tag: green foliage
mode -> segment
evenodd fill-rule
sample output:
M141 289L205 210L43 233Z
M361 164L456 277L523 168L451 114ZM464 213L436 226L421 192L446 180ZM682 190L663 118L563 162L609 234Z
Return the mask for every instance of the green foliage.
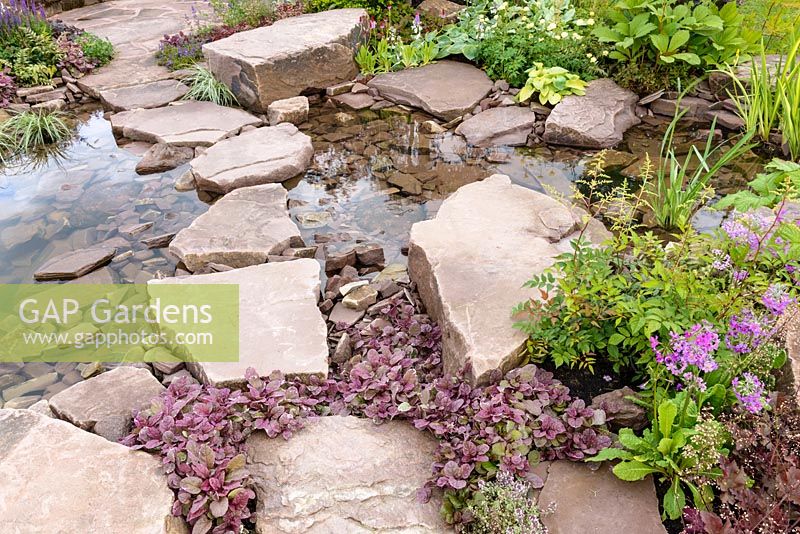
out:
M272 0L208 0L215 14L221 21L224 25L233 27L241 25L245 25L252 28L260 26L264 21L271 18L275 11L275 2Z
M403 18L413 14L413 9L410 2L393 0L312 0L307 4L311 12L320 12L334 9L349 8L362 8L366 9L370 16L376 20L384 20L391 24L396 24Z
M697 486L694 481L700 477L715 477L722 473L716 465L717 459L728 452L724 445L727 438L723 426L712 417L702 420L699 415L702 406L719 400L721 390L724 397L724 388L720 386L696 394L697 400L688 392L680 392L673 399L662 393L655 405L651 428L645 430L640 438L629 428L621 428L618 438L622 448L606 448L588 461L623 460L614 466L613 473L623 481L637 481L653 474L669 486L662 502L664 515L671 520L679 519L687 502L685 488L689 489L695 508L706 510L713 501L713 493L710 486ZM703 436L713 436L710 440L692 440L699 434L698 426L706 427Z
M113 58L115 53L114 48L110 41L87 32L83 32L77 39L77 43L80 45L85 57L96 65L100 66L108 64Z
M191 67L192 73L184 82L188 84L190 88L183 98L187 100L192 100L209 101L222 106L229 106L238 104L236 97L227 86L218 80L211 71L203 67L195 65Z
M42 147L61 143L72 136L72 130L66 121L66 116L59 112L28 111L13 116L0 125L0 153L4 159L11 159L29 154Z
M479 482L479 490L475 495L474 502L470 504L467 510L472 519L464 528L465 534L547 534L547 530L540 520L540 512L535 504L529 497L531 486L522 480L516 480L513 474L506 471L498 471L496 478L490 482Z
M586 221L580 238L572 242L572 251L557 258L552 267L524 284L537 291L536 297L517 306L513 311L518 320L514 326L528 335L528 353L533 362L549 359L556 367L567 366L592 370L599 359L618 371L629 370L640 374L654 359L650 346L651 335L668 340L671 332L684 332L693 325L706 322L716 327L723 325L772 285L781 281L791 287L794 283L786 265L792 265L800 253L800 228L790 223L772 225L758 221L749 228L746 222L735 222L731 228L741 234L735 237L723 230L713 234L698 234L690 228L675 236L676 242L667 246L655 234L641 232L632 217L642 209L644 191L632 196L623 184L622 189L600 194L609 182L602 172L602 156L591 171L585 193L576 192L575 197L589 212L604 213L611 218L613 237L601 246L583 240L590 220ZM730 268L746 275L746 287L728 271L719 272L720 258L728 257ZM652 172L646 163L642 171L645 178Z
M778 127L782 133L785 150L796 161L800 155L800 33L793 33L790 47L784 62L773 67L767 64L765 46L763 41L760 46L760 58L756 59L750 70L749 80L744 81L739 79L734 67L726 67L721 71L729 75L734 89L729 93L736 105L738 113L745 123L747 130L752 132L765 142L770 142L770 134Z
M686 230L690 224L691 219L700 207L714 195L709 185L711 180L720 169L734 161L754 147L749 143L753 133L746 134L735 144L723 152L724 143L714 147L713 142L714 121L702 152L694 144L681 162L673 145L675 128L687 110L681 110L673 119L667 129L661 145L660 163L655 173L655 178L647 198L647 203L653 214L656 224L665 230ZM677 105L680 106L680 98Z
M739 9L744 17L746 27L757 30L764 38L768 53L784 53L791 45L790 37L800 21L800 0L748 0L744 2L740 2Z
M793 200L800 198L800 164L778 159L774 159L765 166L766 173L761 173L748 183L749 190L743 190L726 196L713 206L717 209L726 209L732 207L738 211L744 212L761 207L771 208L777 205L784 197Z
M560 102L565 95L584 95L587 83L565 69L558 67L545 68L541 63L535 63L533 68L528 70L528 80L517 96L518 100L524 102L531 98L534 94L538 94L540 103L554 105Z
M682 64L699 71L712 67L735 62L752 52L758 34L742 25L743 17L739 14L735 3L731 2L720 8L708 0L702 0L695 5L674 0L618 0L608 15L614 25L597 27L593 33L601 41L611 44L615 49L608 56L622 63L619 70L624 71L630 65L637 65L642 74L648 66L669 71L669 67Z
M427 35L412 39L409 43L405 43L398 37L392 40L385 38L373 43L362 44L356 53L355 60L362 74L369 75L394 71L394 70L411 68L426 65L434 61L438 53L438 47L435 33L428 33Z
M56 66L63 55L57 43L50 33L49 28L45 31L37 32L25 26L17 26L13 32L8 33L0 44L0 66L7 68L20 86L31 86L48 84L57 71Z
M592 18L579 18L575 9L568 0L531 0L519 3L489 2L484 0L473 3L460 12L458 22L442 31L438 39L441 58L449 55L460 54L480 64L492 79L504 79L514 86L522 87L528 79L526 72L535 63L541 63L546 67L563 67L587 81L605 74L594 53L598 43L590 37L589 30L594 23Z

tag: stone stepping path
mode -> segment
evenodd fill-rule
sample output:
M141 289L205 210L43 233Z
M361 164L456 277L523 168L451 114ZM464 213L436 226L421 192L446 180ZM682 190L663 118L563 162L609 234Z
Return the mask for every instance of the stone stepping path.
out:
M171 514L173 493L168 487L158 458L144 452L135 451L80 429L66 422L56 420L30 410L1 409L0 414L0 473L3 483L0 487L0 513L4 534L103 532L108 534L157 533L180 533Z
M377 425L366 419L333 416L311 421L289 441L267 438L264 432L259 431L247 440L248 467L254 479L258 502L255 517L258 531L286 534L369 533L437 533L452 532L439 516L440 499L435 498L425 505L417 503L416 494L430 476L431 464L436 447L435 439L404 422L393 422Z
M173 284L235 284L239 286L239 362L192 362L190 367L194 375L207 383L222 386L242 385L247 368L252 367L264 377L276 369L288 375L310 375L327 376L328 364L327 327L317 305L320 294L320 264L314 259L298 259L290 262L265 264L218 273L149 281L150 285Z
M180 99L189 91L189 87L178 81L170 79L151 82L140 85L105 90L100 92L100 100L106 108L116 112L133 110L139 108L158 108Z
M243 110L222 106L209 102L187 101L156 109L139 109L117 113L111 116L110 121L115 134L123 136L132 140L186 147L207 147L238 133L246 126L258 126L262 123L261 119Z
M179 232L170 244L169 250L183 261L189 271L196 272L210 262L236 268L266 263L271 255L281 255L286 248L305 246L297 226L289 217L287 207L287 191L281 184L267 184L238 189L224 196L188 226Z
M519 363L527 337L514 327L509 312L517 303L538 296L536 291L520 287L522 282L550 266L558 255L570 250L570 240L577 236L581 215L548 196L512 183L506 175L493 175L485 180L464 186L444 201L434 219L414 224L411 231L409 258L409 275L416 284L429 313L441 326L443 333L443 359L446 372L455 374L466 364L471 364L472 378L479 382L485 381L494 369L508 370ZM607 233L600 222L588 236L596 240L606 237Z
M304 172L311 163L314 151L310 137L302 133L292 124L283 123L276 126L259 128L219 142L191 162L191 167L198 189L224 194L238 188L286 181Z
M368 14L362 9L341 9L298 16L280 20L270 26L238 33L224 39L204 45L203 50L211 71L232 90L242 105L259 112L266 112L270 102L296 96L308 89L324 89L335 84L352 80L359 71L353 58L363 31L362 21Z
M450 121L472 111L493 88L493 83L483 71L469 64L445 60L422 67L378 75L368 82L368 86L377 90L383 98L397 103L418 107L443 120Z
M462 122L455 131L456 134L463 135L469 145L480 147L503 146L521 146L527 143L528 137L533 130L537 120L536 114L526 107L514 106L507 106L488 109Z
M108 39L114 44L117 55L111 63L78 80L78 86L87 93L97 98L104 91L171 78L173 74L164 67L157 65L154 55L158 48L160 39L166 34L173 34L186 29L192 8L203 9L202 3L191 0L175 0L168 2L160 0L114 0L107 2L60 13L55 18Z

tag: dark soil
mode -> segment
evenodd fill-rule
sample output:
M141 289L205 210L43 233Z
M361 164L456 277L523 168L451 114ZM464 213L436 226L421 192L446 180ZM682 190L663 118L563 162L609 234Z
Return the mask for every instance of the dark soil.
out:
M537 365L541 368L553 373L554 377L560 381L568 387L573 397L578 397L586 400L588 404L594 396L628 386L637 391L639 383L635 381L634 373L628 372L616 373L608 362L599 362L594 365L594 373L586 369L570 368L566 366L556 368L550 360Z

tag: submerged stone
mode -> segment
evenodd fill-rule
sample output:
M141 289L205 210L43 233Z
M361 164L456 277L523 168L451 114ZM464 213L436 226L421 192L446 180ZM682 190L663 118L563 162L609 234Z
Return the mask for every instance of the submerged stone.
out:
M529 136L533 129L537 120L536 114L526 107L514 106L492 108L471 117L459 125L455 132L465 137L469 145L480 147L503 146L518 146L525 145Z

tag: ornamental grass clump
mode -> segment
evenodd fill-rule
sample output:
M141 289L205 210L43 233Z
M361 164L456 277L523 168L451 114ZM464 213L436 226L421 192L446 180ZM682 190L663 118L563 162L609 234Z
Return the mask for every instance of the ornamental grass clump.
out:
M0 152L5 160L14 159L34 152L39 149L59 145L72 137L73 131L67 121L66 115L60 112L28 111L15 115L0 125Z
M189 87L189 91L184 95L183 99L188 100L209 101L221 106L230 106L238 104L236 97L226 85L217 79L209 69L196 65L192 65L190 74L184 81Z
M395 298L368 327L349 330L354 356L341 364L333 364L328 378L287 379L276 372L265 380L249 369L245 388L238 390L173 382L151 407L135 415L133 431L123 443L159 454L176 497L173 513L186 519L195 534L237 532L250 515L249 503L255 498L242 456L245 439L255 430L264 430L269 437L289 439L311 417L346 415L366 417L378 423L390 420L405 420L439 439L430 479L418 494L423 501L437 490L445 493L443 513L449 523L466 524L472 519L466 508L474 504L482 482L505 476L524 475L540 458L580 460L611 444L604 426L604 412L588 408L582 400L570 398L569 389L532 364L508 373L494 384L474 388L461 377L443 376L441 362L441 329L408 302Z

